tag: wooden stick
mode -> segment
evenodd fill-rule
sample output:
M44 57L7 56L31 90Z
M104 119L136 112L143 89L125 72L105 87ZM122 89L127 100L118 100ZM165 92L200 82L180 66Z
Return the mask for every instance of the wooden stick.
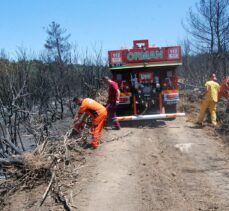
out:
M0 165L8 166L13 165L23 165L24 164L23 161L20 160L16 158L11 157L9 158L0 158Z
M35 150L33 152L34 156L36 154L42 154L42 153L44 150L48 142L48 139L45 139L45 140L42 144L37 146Z
M70 206L68 204L63 194L64 193L59 192L55 192L56 196L58 201L63 204L65 210L67 211L71 211L72 210Z
M50 190L53 183L55 177L55 173L53 171L51 179L45 192L42 198L42 200L40 204L41 207L47 197L48 194Z

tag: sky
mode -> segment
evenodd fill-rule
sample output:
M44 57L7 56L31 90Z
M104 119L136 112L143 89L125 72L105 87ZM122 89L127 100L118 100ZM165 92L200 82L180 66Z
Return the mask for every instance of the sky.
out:
M44 49L45 40L48 36L46 30L51 22L55 21L71 35L69 41L77 45L79 49L83 49L102 48L104 56L108 50L116 50L122 48L132 48L132 40L143 39L148 39L151 45L160 47L164 46L175 45L182 41L187 35L180 22L186 19L189 8L195 8L195 3L199 0L0 0L0 49L4 49L12 59L15 55L17 48L23 48L30 52L34 52L38 54Z

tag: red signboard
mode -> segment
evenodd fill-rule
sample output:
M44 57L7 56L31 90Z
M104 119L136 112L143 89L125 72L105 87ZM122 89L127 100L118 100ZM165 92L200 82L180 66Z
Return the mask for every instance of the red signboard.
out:
M156 47L149 47L148 40L140 40L138 41L133 41L134 45L132 49L125 49L112 51L108 51L109 63L110 67L125 66L132 66L142 64L173 63L181 63L181 47L179 46L164 47L160 48Z
M121 64L122 62L122 52L120 51L113 51L111 55L110 54L111 58L110 59L112 64Z

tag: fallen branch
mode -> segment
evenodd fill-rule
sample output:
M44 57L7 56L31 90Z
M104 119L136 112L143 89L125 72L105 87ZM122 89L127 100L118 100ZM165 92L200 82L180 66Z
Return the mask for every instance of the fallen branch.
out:
M15 165L24 165L24 163L22 161L12 157L10 158L0 158L0 165L6 166Z
M40 204L41 207L47 197L48 194L50 190L52 185L55 178L55 174L53 171L51 179L45 192L42 198L42 200Z
M67 142L69 134L69 131L67 131L64 137L64 141L65 153L65 164L67 164L68 165L70 160L69 155L69 151L67 146Z
M63 193L54 191L53 193L55 194L56 198L56 200L60 202L62 204L63 204L65 210L67 211L71 211L72 210L66 201L65 197L64 197Z
M37 146L36 148L33 152L34 155L38 154L42 154L42 153L44 150L48 142L48 139L46 139L42 144Z

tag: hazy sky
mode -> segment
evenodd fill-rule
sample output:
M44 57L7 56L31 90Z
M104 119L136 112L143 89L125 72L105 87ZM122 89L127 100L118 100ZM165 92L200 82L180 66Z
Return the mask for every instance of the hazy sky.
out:
M158 46L175 45L186 36L181 24L181 19L185 20L188 11L190 7L194 8L195 4L198 0L105 0L0 0L0 30L0 49L4 49L12 56L18 47L22 47L28 50L32 50L38 53L42 50L47 36L46 29L52 21L58 23L71 34L69 41L73 43L77 43L80 48L90 48L95 45L99 46L103 46L104 51L118 49L121 47L132 47L132 41L135 39L149 39L150 43Z

